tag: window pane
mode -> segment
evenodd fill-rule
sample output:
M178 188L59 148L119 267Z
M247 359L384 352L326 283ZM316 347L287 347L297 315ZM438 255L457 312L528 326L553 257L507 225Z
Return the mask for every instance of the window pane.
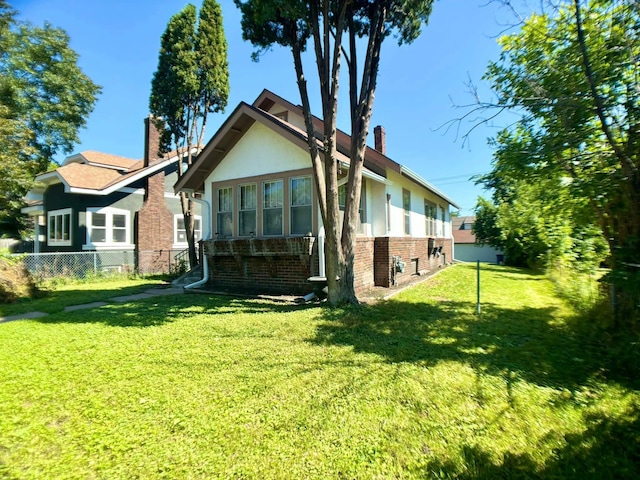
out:
M70 216L69 214L65 214L61 217L63 218L63 223L62 228L63 226L62 236L63 240L69 241L70 237Z
M55 218L55 239L58 240L62 240L62 215L56 215Z
M303 178L295 178L291 179L291 205L294 206L311 205L312 192L311 183L311 177L305 177Z
M185 217L181 216L177 218L177 229L180 230L185 230L186 227L185 226L184 218Z
M106 228L97 227L99 228L97 228L95 227L91 229L91 242L94 243L102 243L106 242Z
M312 228L311 207L308 206L304 207L291 207L291 234L296 235L305 235L311 232Z
M281 179L277 181L267 182L264 183L264 191L263 208L274 208L283 206L283 183Z
M256 210L250 210L248 211L243 211L239 212L239 236L248 236L256 233Z
M118 243L125 243L126 241L126 229L114 229L113 232L113 242Z
M218 190L218 212L231 212L233 209L233 198L232 196L233 192L232 187L225 187L227 188L222 188Z
M240 185L240 210L250 210L256 208L257 200L257 189L255 184L251 184L247 185Z
M55 216L50 216L49 219L48 234L48 238L51 240L55 239Z
M219 212L217 218L218 234L225 237L233 235L233 216L231 212Z
M263 209L263 234L267 236L270 235L283 235L282 226L282 208L275 208L271 209Z
M113 217L113 227L118 228L125 228L126 226L126 215L114 214Z
M92 216L92 226L99 227L105 227L106 225L106 214L98 213L93 213Z

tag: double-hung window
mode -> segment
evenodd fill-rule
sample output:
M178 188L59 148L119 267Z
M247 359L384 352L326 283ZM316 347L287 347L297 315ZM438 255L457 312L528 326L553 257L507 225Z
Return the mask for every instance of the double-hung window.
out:
M51 211L47 213L48 221L47 244L50 246L72 246L71 233L71 219L72 211L69 207L65 209Z
M253 184L243 184L239 185L238 193L239 197L239 210L238 214L239 218L239 228L238 232L239 236L255 236L257 232L257 186L254 182Z
M264 181L263 186L262 219L262 225L263 235L268 236L279 236L283 235L283 180L274 180L272 181Z
M290 231L292 235L305 235L312 231L312 181L309 175L304 177L295 177L290 179Z
M217 190L217 232L220 237L233 237L233 187L224 187Z
M436 236L436 222L437 216L436 205L432 203L425 199L424 204L425 226L426 236Z
M107 207L105 208L89 208L86 213L87 235L87 247L120 247L131 244L130 217L130 211Z
M404 232L407 236L411 234L411 195L409 190L403 188L403 197L402 195L403 200L404 222Z
M364 180L362 183L359 207L359 219L357 228L357 232L364 233L364 226L366 221L365 214L365 185ZM339 209L344 212L346 204L347 187L346 183L338 187L338 191Z
M184 218L184 214L175 214L174 217L174 245L178 247L187 246L187 238ZM202 239L202 221L201 216L194 216L194 241L197 242Z

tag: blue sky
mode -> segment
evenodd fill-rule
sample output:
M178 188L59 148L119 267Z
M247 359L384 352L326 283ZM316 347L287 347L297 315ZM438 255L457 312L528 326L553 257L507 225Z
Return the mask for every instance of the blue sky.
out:
M487 100L492 96L480 79L489 61L498 59L500 51L496 40L510 14L487 0L440 0L435 2L430 22L414 44L400 46L390 37L383 48L372 125L383 125L386 131L387 155L430 181L460 205L463 215L471 214L478 195L490 194L468 180L471 175L490 171L492 152L486 141L505 124L482 125L472 131L467 142L463 144L462 135L473 127L475 123L465 122L446 130L445 125L467 111L454 105L468 105L473 101L466 84L470 78L480 87L480 91ZM41 26L46 21L66 30L71 39L71 47L80 54L79 65L88 76L104 88L74 151L94 150L140 159L143 154L143 118L147 115L151 78L156 68L161 36L170 17L186 6L185 0L112 0L108 1L68 0L8 0L20 13L19 18ZM240 15L232 0L219 0L223 10L225 31L229 46L230 96L227 114L241 101L252 102L264 87L297 104L299 100L291 54L288 50L277 47L263 56L257 64L251 60L252 46L241 38ZM209 116L208 140L227 117L224 113ZM339 113L338 127L348 132L348 110L345 102ZM321 113L315 82L310 83L314 113ZM306 76L313 80L315 72L310 54L306 63ZM368 145L374 144L371 132ZM64 160L64 154L55 159Z

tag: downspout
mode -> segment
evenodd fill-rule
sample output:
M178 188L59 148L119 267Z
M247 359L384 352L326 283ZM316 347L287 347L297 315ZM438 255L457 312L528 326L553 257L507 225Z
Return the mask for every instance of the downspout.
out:
M202 218L208 219L208 230L204 236L203 240L209 240L212 238L211 227L211 207L208 201L203 199L194 197L193 200L199 202L203 207L203 212ZM201 260L202 265L203 269L203 278L197 281L187 285L182 288L186 289L191 289L196 288L206 283L209 279L209 273L208 262L203 252ZM204 215L205 211L206 209L206 215Z
M326 277L325 262L325 254L324 249L325 243L324 226L322 226L318 235L318 244L319 266L319 277Z

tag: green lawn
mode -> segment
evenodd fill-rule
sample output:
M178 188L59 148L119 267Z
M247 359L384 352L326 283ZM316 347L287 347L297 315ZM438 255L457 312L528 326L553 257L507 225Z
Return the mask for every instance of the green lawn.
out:
M482 274L483 315L475 316L475 270L469 266L456 266L384 303L360 309L332 311L321 307L286 306L262 301L199 295L160 297L129 304L112 304L96 310L54 314L39 320L0 324L0 478L25 479L241 478L245 479L542 478L638 478L640 474L640 395L637 383L614 373L602 348L582 338L574 312L555 296L552 286L544 277L505 267L486 267Z
M85 304L107 300L114 297L139 293L151 288L167 284L167 280L161 277L134 277L114 276L101 278L95 281L68 280L66 283L58 285L52 284L43 286L45 293L43 297L35 300L24 298L13 304L0 304L0 317L35 311L50 313L62 312L66 306Z

